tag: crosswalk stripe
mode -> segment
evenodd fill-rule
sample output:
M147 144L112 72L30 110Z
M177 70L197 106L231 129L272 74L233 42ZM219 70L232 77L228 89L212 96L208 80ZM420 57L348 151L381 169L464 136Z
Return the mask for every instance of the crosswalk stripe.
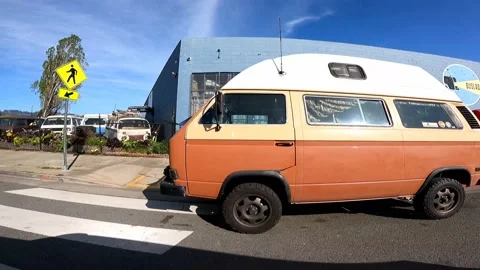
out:
M190 235L192 231L177 230L138 226L100 221L65 216L0 205L0 226L27 232L48 236L111 247L156 254L162 254Z
M194 205L187 203L157 201L142 199L128 198L100 195L74 192L41 188L31 188L29 189L25 189L4 191L8 193L46 199L84 204L136 210L163 212L186 214L197 214L208 215L215 214L218 208L214 205L204 204Z

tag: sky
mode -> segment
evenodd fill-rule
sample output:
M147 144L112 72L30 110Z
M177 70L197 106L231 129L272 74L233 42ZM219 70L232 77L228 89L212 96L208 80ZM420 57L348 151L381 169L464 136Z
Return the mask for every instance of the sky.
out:
M40 78L46 49L57 44L58 40L73 33L80 36L89 65L86 71L88 78L80 90L81 99L71 107L71 113L105 113L135 105L142 105L161 71L167 59L180 39L187 37L278 37L278 17L282 18L283 37L348 43L375 46L434 54L476 61L480 61L479 45L480 41L480 1L474 0L400 0L287 0L281 1L263 0L101 0L66 1L62 0L0 0L0 109L39 110L39 98L30 88L31 83Z

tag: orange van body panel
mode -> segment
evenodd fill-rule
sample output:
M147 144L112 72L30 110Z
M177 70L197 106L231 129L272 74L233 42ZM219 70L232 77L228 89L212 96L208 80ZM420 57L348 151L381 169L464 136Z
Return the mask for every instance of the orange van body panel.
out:
M200 114L213 104L212 100L206 103L174 136L170 141L170 166L179 174L174 184L186 187L186 195L214 199L219 195L222 185L229 175L238 171L269 170L279 171L285 178L290 189L292 203L300 203L359 200L411 196L415 195L427 178L434 170L444 167L465 167L471 175L470 186L476 185L480 179L480 142L480 134L470 129L467 122L458 115L463 125L463 130L408 129L403 126L391 98L384 98L386 104L390 109L393 126L380 128L364 127L313 126L306 123L306 118L300 93L288 95L287 116L291 120L283 127L267 127L265 132L262 128L254 125L250 127L230 125L223 125L221 131L208 130L198 123ZM277 147L273 130L278 128L285 140L295 142L293 147Z
M405 160L405 179L412 181L412 186L404 192L413 193L420 187L431 172L438 168L453 166L463 167L469 171L472 176L475 174L475 164L480 164L480 162L476 162L475 142L459 142L452 141L448 142L404 142Z
M303 190L301 201L306 202L340 200L366 199L373 197L387 197L396 196L402 193L402 174L404 165L402 143L398 142L373 142L329 141L304 141L304 145Z
M247 140L187 140L188 153L187 158L189 191L191 195L212 198L218 195L221 186L225 179L232 173L240 171L261 170L272 170L283 171L295 163L295 156L289 153L291 149L287 148L271 149L275 147L273 141ZM289 176L294 175L289 171L285 173ZM234 153L232 156L226 153ZM209 167L214 164L213 169ZM287 181L293 178L289 177Z
M191 119L185 124L185 125L181 127L179 131L170 139L169 144L169 162L170 168L176 170L179 179L175 179L174 181L176 185L181 186L187 187L187 179L186 156L186 152L185 137L186 131Z
M474 153L475 151L475 157L474 164L476 164L475 168L474 169L474 174L472 174L471 185L472 186L476 186L474 185L480 186L480 142L475 142ZM477 167L479 168L478 170L477 172Z

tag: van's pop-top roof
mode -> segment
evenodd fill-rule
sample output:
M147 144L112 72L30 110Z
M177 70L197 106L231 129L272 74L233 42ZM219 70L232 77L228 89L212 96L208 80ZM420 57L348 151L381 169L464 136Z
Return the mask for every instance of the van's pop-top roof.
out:
M246 69L229 81L222 89L229 90L241 90L245 89L270 90L311 91L337 93L346 93L366 95L390 96L462 102L453 91L448 89L433 76L421 68L416 66L377 60L356 57L322 54L295 54L283 57L283 67L284 75L279 75L280 65L280 58L264 60ZM348 64L360 66L364 70L365 79L355 79L336 77L332 75L329 67L330 63Z

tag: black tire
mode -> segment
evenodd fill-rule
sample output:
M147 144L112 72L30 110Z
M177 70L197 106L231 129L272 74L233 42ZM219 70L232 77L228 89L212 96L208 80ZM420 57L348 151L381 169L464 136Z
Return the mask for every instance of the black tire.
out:
M236 232L250 234L258 234L268 231L276 225L280 219L282 214L282 203L277 194L270 188L262 184L256 183L245 183L237 186L228 194L223 202L222 211L225 222ZM257 223L245 222L250 218L256 218Z
M434 178L428 186L425 191L418 195L414 199L414 209L421 215L429 219L442 219L450 217L457 213L463 206L465 199L465 191L461 183L454 179L446 178Z

